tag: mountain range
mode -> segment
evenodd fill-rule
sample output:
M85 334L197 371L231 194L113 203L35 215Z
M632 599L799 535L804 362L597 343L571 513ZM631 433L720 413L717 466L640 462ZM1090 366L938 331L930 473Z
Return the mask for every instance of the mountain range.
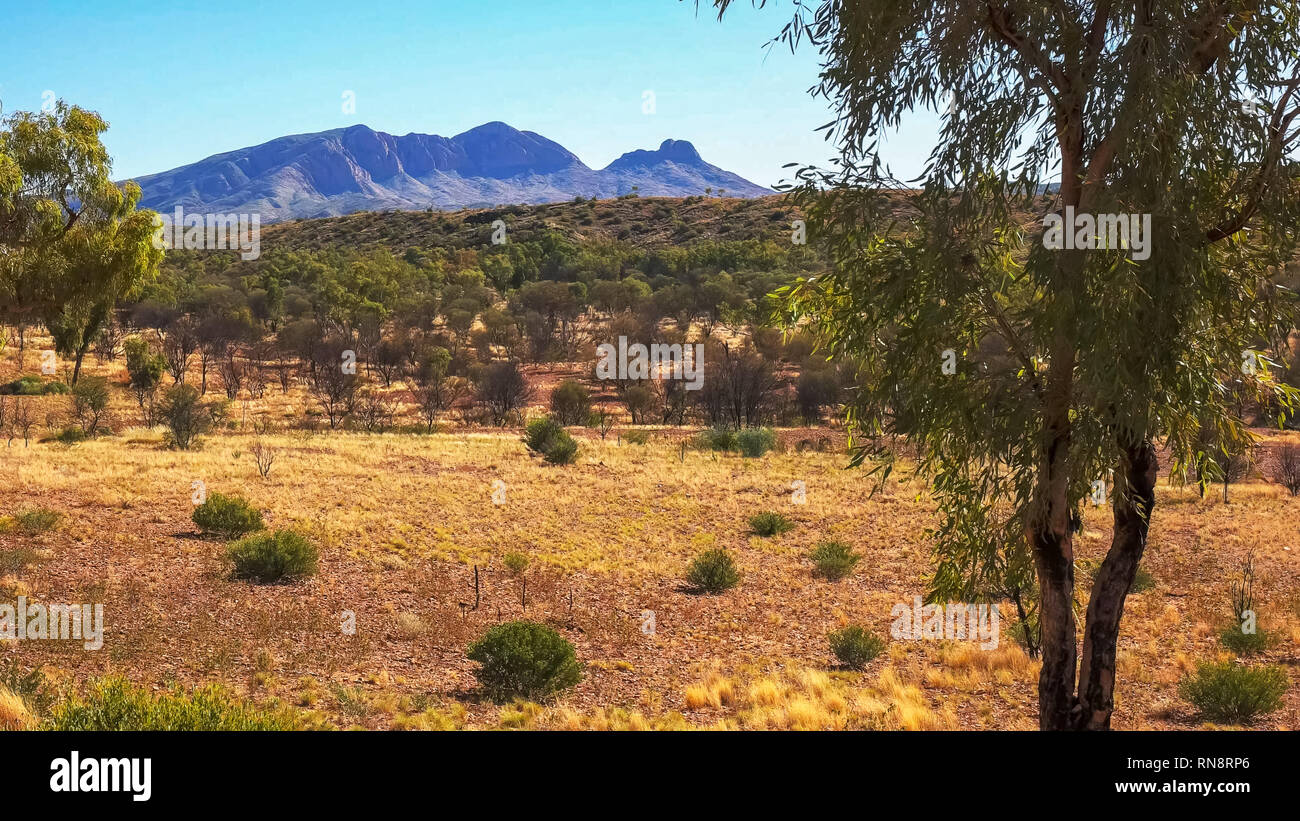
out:
M768 195L774 192L704 161L690 141L666 139L658 149L629 151L603 169L592 169L564 147L534 132L518 130L502 122L490 122L450 138L414 133L396 136L361 125L308 134L285 136L260 145L219 154L176 169L136 178L143 191L141 206L170 214L178 205L191 212L260 213L263 222L342 215L359 211L437 209L441 210L564 201L578 196L608 198L635 192L647 196L688 196L723 191L729 196L749 198Z

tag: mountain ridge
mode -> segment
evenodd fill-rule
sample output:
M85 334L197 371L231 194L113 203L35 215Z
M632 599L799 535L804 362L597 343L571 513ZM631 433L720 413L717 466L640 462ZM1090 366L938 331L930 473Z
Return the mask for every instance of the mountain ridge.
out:
M580 197L611 198L635 192L648 196L688 196L702 194L710 188L744 198L772 195L772 191L704 161L690 141L668 139L657 149L628 151L602 169L593 169L561 145L534 132L518 130L501 121L491 121L451 137L411 132L401 137L360 125L281 137L253 146L220 153L184 166L136 178L142 189L141 206L168 213L178 206L190 211L260 213L263 222L346 215L357 211L451 209L557 202Z

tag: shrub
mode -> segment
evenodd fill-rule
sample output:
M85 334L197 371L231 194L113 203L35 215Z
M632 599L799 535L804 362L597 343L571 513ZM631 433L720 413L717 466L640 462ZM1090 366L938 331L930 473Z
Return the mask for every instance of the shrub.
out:
M573 462L576 457L578 447L576 442L556 419L550 417L543 417L528 423L523 440L530 451L542 455L549 464L567 464Z
M591 404L589 392L579 383L573 380L566 380L554 389L551 395L551 410L556 419L565 425L576 425L585 424L590 414Z
M476 385L476 401L484 408L494 424L500 426L515 412L526 405L532 394L532 389L517 362L498 362L490 365L481 373Z
M1183 679L1179 686L1180 695L1195 706L1207 718L1213 721L1237 723L1249 721L1256 716L1276 710L1281 704L1281 698L1287 687L1288 681L1285 671L1277 666L1252 668L1241 666L1232 662L1199 664L1195 675Z
M118 676L92 682L85 697L72 697L56 707L46 725L48 729L58 731L278 731L300 729L299 718L287 709L265 710L231 695L218 685L208 685L187 693L178 688L157 695Z
M811 370L805 369L801 374L796 387L796 403L801 416L806 424L814 424L820 420L823 406L835 404L838 400L840 389L838 380L833 370Z
M279 530L272 533L260 533L231 544L226 550L226 557L234 563L234 577L251 579L261 583L275 583L294 580L316 574L318 562L318 550L308 539L291 530Z
M753 532L757 535L763 537L769 537L786 533L793 529L794 524L779 513L768 511L753 515L748 521Z
M752 428L743 430L736 434L736 444L743 456L749 458L757 458L762 456L774 447L776 443L776 435L770 428Z
M1239 656L1246 656L1261 653L1268 649L1272 642L1271 636L1261 629L1249 633L1242 630L1240 624L1233 624L1226 628L1220 635L1220 641L1223 646Z
M831 650L839 661L849 668L861 670L884 649L885 644L883 640L860 625L849 625L828 635Z
M740 580L740 576L730 555L723 549L711 549L702 553L693 560L687 568L685 576L687 581L694 589L711 594L719 593L736 586Z
M12 658L7 669L0 670L0 702L6 691L19 701L16 703L11 700L7 708L13 713L13 717L21 718L24 714L31 719L48 714L55 700L55 692L41 668L37 667L29 670L25 673L21 671L16 658ZM0 715L0 729L4 729L5 717ZM0 714L5 711L5 706L0 703Z
M1275 474L1275 480L1284 486L1292 496L1300 495L1300 446L1292 445L1285 445L1277 450L1277 466Z
M530 621L520 620L494 626L468 648L467 657L481 665L474 673L485 693L494 700L505 701L514 698L541 700L575 685L581 680L582 674L573 646L553 629Z
M56 434L43 441L47 441L70 446L86 441L89 437L86 431L79 427L68 426L64 428Z
M841 542L827 541L818 544L810 553L810 557L815 565L814 574L835 582L849 575L861 557L852 551L851 547Z
M200 400L199 389L184 383L177 383L168 389L158 409L158 416L168 429L167 438L169 443L183 450L188 449L196 442L197 438L211 428L213 414Z
M527 557L521 553L512 551L505 554L503 558L503 563L508 572L517 576L522 574L526 569L529 562Z
M95 436L107 411L110 397L107 380L101 377L83 377L71 390L73 414L84 433L89 436Z
M240 496L227 496L216 492L209 494L204 503L195 508L191 518L202 532L228 538L236 538L263 529L264 525L261 513Z
M32 396L65 394L69 392L67 385L59 381L44 382L40 377L33 375L27 375L0 386L0 394L24 396Z
M650 437L649 432L642 430L631 430L623 434L622 438L630 444L641 446L648 444Z
M702 431L698 434L697 443L700 449L716 451L732 451L738 448L737 433L725 427L716 427Z
M19 528L27 534L32 535L52 530L57 526L62 517L59 512L43 508L33 508L16 513L13 517Z
M565 431L563 436L551 444L544 453L545 461L552 464L570 464L576 460L578 449L577 442Z

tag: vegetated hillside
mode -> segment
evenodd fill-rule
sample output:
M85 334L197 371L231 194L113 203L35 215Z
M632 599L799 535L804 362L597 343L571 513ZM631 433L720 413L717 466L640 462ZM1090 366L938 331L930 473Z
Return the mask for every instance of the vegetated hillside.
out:
M382 248L398 254L410 247L466 248L490 245L494 220L504 220L510 241L528 241L547 231L557 231L573 241L618 240L638 248L656 248L705 240L770 240L790 243L793 229L791 223L802 216L783 194L753 199L709 197L623 197L608 200L576 199L570 202L450 211L409 211L363 212L338 217L288 221L263 228L263 247L286 251L337 248L364 250Z

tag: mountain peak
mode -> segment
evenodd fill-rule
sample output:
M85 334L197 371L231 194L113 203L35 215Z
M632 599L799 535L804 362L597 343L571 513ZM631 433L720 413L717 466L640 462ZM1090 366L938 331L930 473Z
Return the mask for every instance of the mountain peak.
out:
M607 169L622 169L654 166L667 162L691 166L710 167L702 158L691 142L684 140L665 139L657 150L636 150L625 153L607 167Z
M189 165L137 179L143 190L141 205L167 213L179 205L190 211L260 212L264 223L285 219L334 215L370 210L481 207L487 205L557 202L578 196L600 198L615 197L635 191L645 196L691 196L722 189L737 197L767 196L773 192L704 161L690 141L665 139L657 149L631 151L601 170L593 170L564 147L532 131L521 131L501 121L491 121L450 137L412 133L399 137L358 124L322 132L281 137L262 144L209 157Z

